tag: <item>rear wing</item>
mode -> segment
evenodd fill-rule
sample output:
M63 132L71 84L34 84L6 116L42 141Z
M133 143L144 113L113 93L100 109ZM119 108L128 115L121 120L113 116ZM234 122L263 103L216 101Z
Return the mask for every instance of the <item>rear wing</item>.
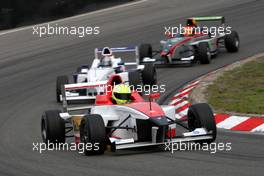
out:
M67 112L73 110L78 110L85 109L81 107L69 108L68 105L68 101L75 101L92 100L96 99L96 96L103 92L107 89L108 81L108 80L104 81L100 81L91 83L84 83L70 84L66 84L61 87L61 98L64 112ZM97 93L92 95L89 95L87 91L90 89L93 89L97 91ZM81 95L76 91L79 90L84 90L86 91L86 95L85 93Z
M189 20L194 20L198 22L201 21L220 21L222 25L223 24L225 23L225 17L223 16L210 16L206 17L192 17L187 19L187 24Z
M106 85L108 81L107 80L105 81L100 81L94 82L90 83L92 82L86 83L88 82L82 83L70 84L66 84L64 85L64 89L65 91L76 90L85 89L94 88L102 86L102 87Z
M109 48L111 49L113 53L135 53L136 61L138 64L139 62L139 51L137 46L130 46L128 47L121 47ZM103 50L103 48L95 48L95 53L94 51L95 57L95 59L99 59L99 54L101 54Z

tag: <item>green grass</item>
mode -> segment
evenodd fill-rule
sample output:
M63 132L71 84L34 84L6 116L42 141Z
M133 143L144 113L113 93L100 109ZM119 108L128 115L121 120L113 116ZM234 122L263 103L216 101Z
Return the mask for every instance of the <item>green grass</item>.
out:
M247 63L241 67L235 68L234 70L225 72L223 76L219 77L214 83L214 84L209 86L207 90L209 103L212 105L217 112L227 112L225 111L232 112L242 113L259 114L264 114L264 58L263 58Z

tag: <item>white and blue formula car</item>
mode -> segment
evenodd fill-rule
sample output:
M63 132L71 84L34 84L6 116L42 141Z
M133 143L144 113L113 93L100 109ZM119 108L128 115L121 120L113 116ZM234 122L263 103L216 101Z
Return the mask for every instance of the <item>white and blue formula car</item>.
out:
M111 48L107 47L95 49L95 58L93 61L91 66L87 65L82 65L77 68L77 72L73 76L73 81L74 87L83 87L82 85L84 82L86 86L83 89L69 90L66 89L65 95L67 101L84 100L95 100L96 96L104 93L105 87L109 81L109 78L114 75L119 75L123 82L127 83L134 86L145 85L151 86L157 84L157 79L156 70L153 63L139 64L140 56L142 55L140 50L137 46L135 47L125 47ZM56 86L56 96L57 102L62 102L62 85L68 85L71 87L68 76L63 75L57 77ZM135 62L124 62L121 57L115 57L114 54L131 54L135 55Z

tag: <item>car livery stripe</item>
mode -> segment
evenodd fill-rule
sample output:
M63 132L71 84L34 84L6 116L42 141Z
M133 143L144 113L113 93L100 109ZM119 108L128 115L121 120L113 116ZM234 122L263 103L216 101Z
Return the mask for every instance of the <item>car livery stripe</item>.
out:
M176 48L181 45L185 43L186 43L192 39L190 36L189 38L187 38L178 43L177 43L170 48L169 53L172 57L172 55L173 53Z
M174 51L177 47L182 45L188 42L194 38L199 38L197 37L205 36L205 34L196 34L196 35L189 37L185 39L178 43L177 43L170 48L169 53L171 55L171 57ZM165 54L163 53L162 52L163 55L162 56Z

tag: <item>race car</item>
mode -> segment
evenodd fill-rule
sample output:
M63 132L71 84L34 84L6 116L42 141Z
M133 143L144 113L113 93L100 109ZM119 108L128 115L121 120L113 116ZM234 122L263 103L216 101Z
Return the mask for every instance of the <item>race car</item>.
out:
M122 78L122 82L127 82L128 84L137 86L140 85L155 85L157 82L156 69L152 63L147 63L139 65L139 55L141 51L136 47L123 47L113 48L106 47L102 48L95 48L95 58L91 66L83 65L77 68L77 72L73 76L73 84L78 83L82 87L82 83L92 83L87 85L84 89L78 90L66 91L66 100L72 101L77 100L85 100L89 99L94 100L98 94L104 94L104 87L107 83L111 75L118 75ZM56 83L56 96L57 102L62 102L62 94L61 90L62 86L66 84L70 84L68 76L58 76ZM120 57L118 58L113 55L117 53L123 53L127 54L131 53L135 54L136 62L124 62Z
M149 101L145 100L137 91L131 90L130 94L116 94L114 87L102 95L97 95L95 105L89 106L81 106L69 107L63 96L63 110L49 110L44 112L41 119L41 132L43 141L47 144L65 144L67 138L74 137L76 144L81 144L91 147L84 151L85 155L97 155L104 154L105 150L114 152L119 150L151 146L159 146L182 142L212 143L216 138L217 134L216 126L213 113L209 105L204 103L191 105L188 111L188 119L182 120L175 119L175 107L168 105L159 105L154 100L160 97L160 93L154 93L149 95ZM113 95L121 97L129 97L130 101L124 104L117 104L113 99ZM121 80L120 75L113 75L110 80ZM182 132L176 131L180 126L187 130ZM74 89L80 86L76 84L66 88ZM113 81L110 85L116 85ZM81 86L86 86L86 82Z
M193 17L187 19L187 25L183 28L183 32L179 33L174 36L169 32L167 33L168 39L160 41L161 46L159 51L155 53L160 55L157 59L153 59L152 45L148 44L142 44L141 49L143 54L141 58L140 63L154 62L157 64L192 64L198 61L202 64L209 64L212 57L217 55L221 48L225 48L229 52L238 52L240 42L238 33L230 28L231 27L227 28L225 24L225 18L222 16L212 16L208 17ZM221 30L217 31L217 28Z

